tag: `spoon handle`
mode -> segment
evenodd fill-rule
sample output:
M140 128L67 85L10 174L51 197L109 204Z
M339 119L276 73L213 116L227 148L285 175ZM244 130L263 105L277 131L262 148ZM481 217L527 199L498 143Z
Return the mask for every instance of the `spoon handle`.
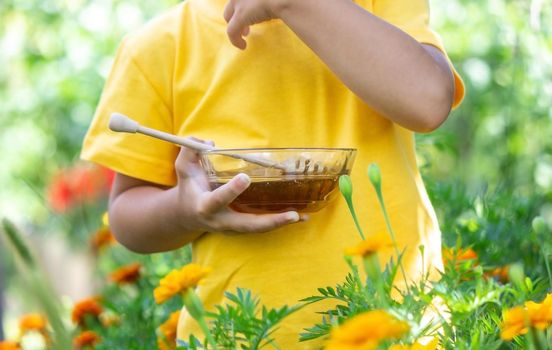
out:
M154 129L140 125L139 123L124 115L119 113L112 113L109 123L109 127L112 131L132 133L139 133L186 147L198 151L216 150L213 146L199 142L194 141L188 138L181 137Z
M188 138L181 137L154 129L142 126L139 123L125 115L118 113L113 113L110 118L109 127L112 131L118 132L135 133L139 133L186 147L198 151L202 151L221 150L210 145L194 141ZM286 167L270 160L260 158L244 154L225 153L226 156L238 159L242 159L248 162L267 167L276 168L285 171Z

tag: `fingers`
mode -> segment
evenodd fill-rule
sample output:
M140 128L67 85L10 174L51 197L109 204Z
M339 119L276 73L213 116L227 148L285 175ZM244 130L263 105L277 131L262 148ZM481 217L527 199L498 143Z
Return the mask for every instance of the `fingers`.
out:
M296 223L302 220L301 219L300 215L294 211L276 214L266 214L260 215L239 213L228 211L220 218L225 223L221 230L226 231L231 231L247 233L257 233L270 231L285 225Z
M247 44L243 37L249 33L249 26L242 20L240 18L237 13L234 12L231 18L229 19L227 29L227 34L229 39L233 45L242 50L246 48Z
M238 174L230 181L211 192L207 192L203 195L206 197L201 202L198 209L199 214L206 217L212 215L225 209L243 192L249 187L251 180L246 174Z
M185 147L181 147L180 151L175 162L175 167L178 177L181 178L198 177L196 176L204 177L204 172L199 163L199 155L196 151L189 149ZM214 142L209 140L210 141L206 141L192 137L188 138L198 142L205 143L214 146Z

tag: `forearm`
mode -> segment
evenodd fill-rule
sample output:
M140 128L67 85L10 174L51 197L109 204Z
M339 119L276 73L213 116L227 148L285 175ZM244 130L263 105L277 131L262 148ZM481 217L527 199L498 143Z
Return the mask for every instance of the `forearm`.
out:
M177 188L167 190L149 186L139 186L127 190L111 200L109 211L111 227L118 240L130 250L141 253L150 253L173 250L183 246L201 235L202 231L195 228L191 218L178 214L177 207Z
M447 67L443 68L419 43L407 34L348 0L302 0L298 1L280 0L276 16L282 19L329 67L352 91L373 108L394 122L415 131L428 131L434 129L444 121L450 110L454 88L451 74Z

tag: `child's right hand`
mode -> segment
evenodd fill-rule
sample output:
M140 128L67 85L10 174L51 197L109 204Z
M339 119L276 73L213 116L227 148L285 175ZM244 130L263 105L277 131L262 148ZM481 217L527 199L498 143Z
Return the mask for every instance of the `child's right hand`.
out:
M192 150L182 148L175 164L178 181L177 190L177 207L179 211L178 217L186 218L181 223L189 226L182 229L191 229L190 224L197 230L223 232L265 232L306 219L294 211L276 214L250 214L237 212L229 208L229 204L233 202L239 195L247 189L250 183L250 178L245 174L239 174L230 181L217 189L211 191L204 170L200 167L198 154Z

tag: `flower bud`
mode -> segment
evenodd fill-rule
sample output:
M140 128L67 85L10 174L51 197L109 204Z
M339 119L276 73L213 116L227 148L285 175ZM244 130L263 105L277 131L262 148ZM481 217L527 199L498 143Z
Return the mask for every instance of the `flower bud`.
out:
M376 163L371 163L368 168L367 173L370 180L373 186L378 190L381 188L381 173L379 167Z
M352 196L352 182L349 175L341 175L339 178L339 188L342 194L345 198L351 198Z
M510 281L516 286L522 290L525 290L525 275L523 265L520 263L516 263L511 265L508 273L509 275Z

